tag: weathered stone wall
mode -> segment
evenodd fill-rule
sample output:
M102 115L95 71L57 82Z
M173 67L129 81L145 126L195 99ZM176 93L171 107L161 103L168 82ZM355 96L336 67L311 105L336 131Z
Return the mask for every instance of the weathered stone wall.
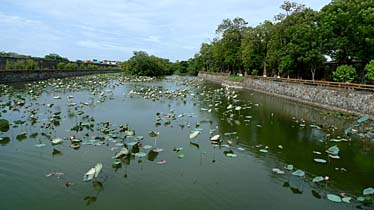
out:
M41 70L29 71L23 70L21 71L0 71L0 83L19 82L28 81L43 80L51 78L56 78L71 77L87 75L92 74L105 73L109 73L120 72L120 70Z
M374 95L372 92L368 92L349 90L327 88L315 86L311 86L299 84L296 84L259 79L247 78L242 82L234 82L225 80L228 76L207 74L202 72L197 76L212 81L222 83L233 86L239 86L248 89L285 98L296 101L328 109L347 112L358 115L364 114L374 117Z

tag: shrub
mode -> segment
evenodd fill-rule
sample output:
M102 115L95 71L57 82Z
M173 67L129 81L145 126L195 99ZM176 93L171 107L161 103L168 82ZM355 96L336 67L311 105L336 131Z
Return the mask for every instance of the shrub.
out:
M370 63L365 66L366 74L365 76L367 80L372 81L374 81L374 60L371 60Z
M37 64L34 60L30 59L29 59L25 62L25 66L24 69L27 70L35 70L37 68Z
M57 65L57 69L60 70L64 70L65 68L65 66L66 64L62 62L59 62Z
M251 73L252 75L257 76L258 76L258 70L254 69L253 69Z
M343 66L339 66L333 74L333 77L334 81L341 82L353 82L357 75L355 68L351 66L347 65L341 65Z

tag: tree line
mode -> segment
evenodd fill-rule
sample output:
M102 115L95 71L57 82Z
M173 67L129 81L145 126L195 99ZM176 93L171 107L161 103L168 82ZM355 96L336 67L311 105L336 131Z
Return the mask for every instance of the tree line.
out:
M110 66L97 64L85 63L79 60L73 62L68 59L57 54L53 53L47 55L43 58L35 58L30 56L20 55L16 53L12 53L0 52L0 56L5 57L5 63L2 68L6 70L50 70L54 69L59 70L86 70L109 69L119 69L119 67L114 66Z
M201 70L213 72L229 72L233 74L242 73L267 76L277 76L308 79L315 79L356 82L374 81L374 63L374 7L374 0L334 0L319 11L314 10L298 3L286 1L281 5L282 12L274 17L273 21L267 20L256 26L251 26L242 18L226 19L217 27L216 36L211 42L202 44L199 52L187 62L187 67L191 71Z
M149 54L143 51L135 51L133 56L126 61L122 63L121 67L124 69L125 73L132 75L153 76L160 76L176 74L185 74L196 75L198 71L197 68L193 68L193 65L191 65L190 61L180 61L172 62L168 59L158 57L153 55L149 55Z

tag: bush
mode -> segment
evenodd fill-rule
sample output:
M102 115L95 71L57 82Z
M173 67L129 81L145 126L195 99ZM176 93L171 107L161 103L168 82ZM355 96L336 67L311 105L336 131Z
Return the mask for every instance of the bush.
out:
M372 81L374 81L374 60L371 60L370 63L365 66L366 74L365 76L367 80Z
M78 69L78 65L75 63L67 63L64 68L66 70L77 70Z
M341 65L343 66L339 66L333 74L333 77L334 81L341 82L353 82L357 75L355 68L351 66L345 65Z
M97 70L98 68L98 66L92 64L88 64L87 67L88 70Z
M244 77L240 76L232 75L231 74L228 78L229 81L240 82L242 82L244 79Z
M6 64L5 69L8 70L14 70L15 68L14 62L7 60L6 59Z
M57 69L60 70L64 70L65 68L65 66L66 64L62 62L59 62L57 65Z
M37 69L37 64L34 60L30 59L29 59L25 62L25 66L24 69L27 70L33 70Z
M258 72L259 74L258 70L254 69L253 69L251 73L252 75L257 76L258 76Z

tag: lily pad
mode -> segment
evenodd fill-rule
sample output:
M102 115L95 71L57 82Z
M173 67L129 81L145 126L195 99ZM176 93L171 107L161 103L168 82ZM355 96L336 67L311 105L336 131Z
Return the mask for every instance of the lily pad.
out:
M315 158L314 161L318 163L327 163L327 161L323 159L317 158Z
M47 145L43 143L40 144L38 144L34 145L34 146L39 148L44 147Z
M278 168L274 168L271 170L275 173L280 174L284 174L286 173L282 170Z
M331 201L339 203L343 201L342 200L341 197L333 194L327 194L327 199Z
M64 141L60 138L54 138L56 139L52 139L51 143L53 144L51 145L56 145L64 143L62 142Z
M357 197L357 201L364 202L365 200L365 198L361 196L359 197Z
M373 195L374 193L374 188L370 187L363 190L363 195Z
M324 181L324 177L320 176L316 176L318 177L315 177L312 181L316 183L319 182Z
M259 151L263 153L268 153L268 150L264 149L260 149Z
M178 158L181 159L185 157L184 153L180 152L178 152Z
M149 136L153 138L153 137L157 137L159 134L159 132L153 131L152 130L149 134Z
M16 137L17 140L21 141L27 138L27 133L23 132L24 133L21 133L18 135Z
M214 141L218 141L220 139L220 135L216 134L218 135L216 135L210 138L212 139L209 140Z
M288 165L284 167L286 168L284 169L288 169L287 170L291 171L295 168L294 167L293 165Z
M340 159L340 156L336 155L334 155L330 154L329 157L333 159Z
M4 119L0 119L0 131L3 132L7 132L9 129L9 121L8 121Z
M229 157L233 158L237 157L237 155L233 153L226 153L226 156Z
M137 152L139 153L135 153L134 156L137 157L145 157L146 155L146 153L142 152Z
M338 155L340 151L340 150L337 145L335 145L329 148L328 149L326 152L333 155Z
M305 176L305 172L301 170L296 170L296 171L292 173L292 175L301 177Z
M139 142L129 142L125 144L129 145L127 146L133 146Z
M346 203L350 203L352 199L351 197L345 197L341 199L343 200L342 201Z
M359 118L356 122L360 124L368 120L368 116L363 116Z
M143 148L147 150L152 148L152 146L150 145L144 145Z
M193 131L189 136L190 139L193 139L197 137L200 133L200 131Z
M1 145L5 145L9 143L10 142L10 138L8 137L0 137L0 143Z

